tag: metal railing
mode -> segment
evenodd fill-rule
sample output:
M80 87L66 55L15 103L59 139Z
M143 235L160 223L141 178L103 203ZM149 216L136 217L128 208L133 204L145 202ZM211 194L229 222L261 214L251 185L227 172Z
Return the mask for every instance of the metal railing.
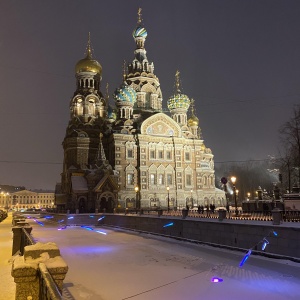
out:
M39 294L39 300L61 300L62 296L60 291L44 263L39 263L39 289L40 287Z
M35 243L35 241L32 236L28 233L24 227L22 227L21 241L20 248L20 255L24 255L24 248L29 245L34 245Z
M236 217L235 210L226 211L226 219L234 219L260 221L273 221L272 211L244 211L240 210ZM300 211L294 210L287 210L285 211L281 211L281 220L284 222L300 222ZM188 217L197 218L204 218L217 219L219 218L219 214L217 210L213 212L209 210L209 211L200 212L200 213L196 210L189 210ZM143 214L151 215L155 215L157 216L159 211L161 211L162 216L178 217L182 217L182 210L168 210L170 211L164 210L150 210L144 209ZM138 212L134 210L128 210L126 214L135 214Z

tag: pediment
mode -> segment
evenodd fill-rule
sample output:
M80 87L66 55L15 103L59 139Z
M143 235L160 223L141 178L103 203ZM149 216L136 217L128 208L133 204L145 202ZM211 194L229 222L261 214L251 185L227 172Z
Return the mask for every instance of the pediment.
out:
M164 136L168 137L172 136L177 137L181 137L181 130L179 125L171 118L165 114L163 113L158 113L148 118L142 123L141 128L141 134L149 135L154 136Z

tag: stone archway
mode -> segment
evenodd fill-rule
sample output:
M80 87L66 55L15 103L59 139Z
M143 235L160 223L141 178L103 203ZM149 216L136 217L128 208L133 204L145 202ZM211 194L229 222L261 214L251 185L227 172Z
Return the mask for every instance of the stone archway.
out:
M99 212L104 212L113 213L116 205L116 200L113 193L109 192L105 192L98 196L97 206L99 210Z

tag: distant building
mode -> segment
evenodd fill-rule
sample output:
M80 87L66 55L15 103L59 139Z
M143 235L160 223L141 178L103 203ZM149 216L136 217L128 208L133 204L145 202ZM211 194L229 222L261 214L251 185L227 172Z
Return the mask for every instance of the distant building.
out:
M135 208L180 207L202 205L213 203L217 206L225 206L225 193L215 187L214 163L212 151L205 146L199 126L199 120L195 114L194 101L182 92L180 74L177 70L175 77L175 89L166 102L169 111L163 108L163 99L159 79L154 73L154 64L147 59L145 47L147 32L142 25L141 10L139 10L137 26L132 33L136 46L133 61L124 66L123 79L120 86L113 94L114 104L110 105L108 87L104 96L101 90L102 67L92 56L91 42L89 37L85 56L75 66L76 90L70 102L70 118L63 144L64 158L61 182L56 188L56 203L60 208L78 212L111 211L116 208Z
M6 192L0 193L0 208L15 209L19 210L22 209L34 208L37 209L46 208L50 208L54 207L54 192L42 191L42 190L37 192L33 191L25 190L21 190L19 191L10 193Z

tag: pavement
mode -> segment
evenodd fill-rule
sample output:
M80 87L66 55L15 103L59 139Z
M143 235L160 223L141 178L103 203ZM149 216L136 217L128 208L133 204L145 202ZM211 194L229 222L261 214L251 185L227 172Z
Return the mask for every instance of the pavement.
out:
M13 240L12 225L12 213L10 212L7 218L0 223L0 282L0 300L11 300L15 299L16 284L14 283L14 279L11 275L12 263L13 259L12 254L12 244Z

